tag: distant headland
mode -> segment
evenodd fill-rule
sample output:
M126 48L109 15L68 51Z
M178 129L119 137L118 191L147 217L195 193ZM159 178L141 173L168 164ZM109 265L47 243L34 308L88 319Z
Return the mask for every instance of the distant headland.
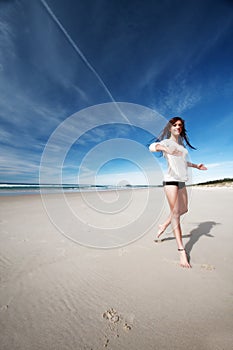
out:
M202 186L215 187L219 186L218 187L222 186L220 187L233 187L233 178L225 178L223 179L213 180L201 183L194 184L191 186Z

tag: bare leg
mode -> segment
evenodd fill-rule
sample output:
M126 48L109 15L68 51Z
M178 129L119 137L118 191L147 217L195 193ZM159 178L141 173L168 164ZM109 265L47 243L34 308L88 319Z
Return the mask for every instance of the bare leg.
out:
M187 193L186 188L180 189L179 190L177 186L173 186L169 185L170 186L164 186L165 191L170 208L171 214L171 222L173 230L174 235L176 239L177 245L180 255L180 265L183 267L190 268L191 266L188 261L186 253L184 249L182 238L182 235L180 223L180 213L184 211L184 210L187 211L187 204L185 207L185 203L187 203Z
M184 188L178 190L178 196L179 208L179 212L180 216L184 214L188 211L188 199L186 187L182 187Z
M159 224L158 226L159 228L157 234L157 239L159 239L161 235L165 232L166 228L170 225L171 221L172 214L171 213L163 224Z
M186 187L182 188L183 189L178 190L179 211L180 215L181 215L185 214L188 210L187 204L188 206L187 196L187 192ZM164 233L167 227L171 224L172 216L172 211L170 214L163 224L159 224L158 226L159 228L157 234L157 240L159 240L160 236Z

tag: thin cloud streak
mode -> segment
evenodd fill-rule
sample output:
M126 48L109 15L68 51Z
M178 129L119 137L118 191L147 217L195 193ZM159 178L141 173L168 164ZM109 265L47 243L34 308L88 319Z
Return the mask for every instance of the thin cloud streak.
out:
M109 102L110 97L107 93L101 81L116 100L129 102L151 107L166 117L180 113L187 122L188 131L198 151L192 154L198 162L210 163L209 174L219 174L225 171L218 163L219 159L231 159L232 140L231 133L232 90L233 80L231 58L233 49L229 46L232 29L233 13L228 10L227 2L198 1L146 2L137 7L133 1L126 2L123 9L119 2L102 1L88 8L88 4L69 0L70 8L62 1L49 0L50 7L60 20L59 24L43 6L48 1L30 2L23 0L1 4L0 23L0 118L1 126L0 137L4 174L27 173L36 177L43 150L52 134L68 117L93 105ZM64 125L64 129L51 146L51 166L54 177L60 169L57 165L59 154L67 146L67 153L64 157L64 176L69 177L69 171L75 173L84 158L96 145L113 138L125 138L145 145L151 138L143 131L139 134L131 132L123 125L99 126L108 120L100 115L81 113L81 117L69 125ZM142 115L130 116L129 119L154 134L164 125L152 122L154 115ZM114 117L110 111L108 116L110 124ZM148 169L150 161L145 161L145 168ZM222 154L219 153L219 145L223 145ZM127 155L128 149L123 149L122 154ZM83 135L77 140L83 129ZM97 166L94 159L92 166ZM99 80L92 70L98 74ZM202 176L209 176L203 172ZM69 144L71 138L73 143Z
M45 0L40 0L40 1L54 21L58 26L61 30L69 42L76 52L81 58L94 75L101 84L104 89L110 98L112 102L116 102L110 91L100 76L94 68L89 62L83 53L68 33L64 27L58 19ZM121 115L128 121L127 117L123 114ZM117 104L116 103L116 108L119 108Z
M223 161L225 162L214 163L210 163L206 165L209 169L214 168L223 168L228 166L232 166L233 168L233 161Z

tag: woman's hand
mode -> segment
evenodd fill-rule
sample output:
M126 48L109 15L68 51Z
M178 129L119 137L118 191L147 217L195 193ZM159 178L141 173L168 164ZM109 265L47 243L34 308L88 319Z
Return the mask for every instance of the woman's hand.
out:
M204 164L198 164L197 167L197 169L202 170L207 170L207 169Z

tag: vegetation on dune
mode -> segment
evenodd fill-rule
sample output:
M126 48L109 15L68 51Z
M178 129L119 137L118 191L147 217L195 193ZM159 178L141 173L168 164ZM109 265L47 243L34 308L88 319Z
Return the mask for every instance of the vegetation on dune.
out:
M217 185L223 186L225 185L229 185L233 184L233 178L225 178L223 179L213 180L201 183L198 183L193 186L207 185L211 185L209 186L214 185L212 186Z

